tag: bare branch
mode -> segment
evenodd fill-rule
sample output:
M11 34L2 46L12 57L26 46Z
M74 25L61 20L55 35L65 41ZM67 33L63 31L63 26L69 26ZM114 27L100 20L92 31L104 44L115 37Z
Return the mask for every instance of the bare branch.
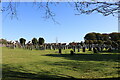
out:
M71 2L71 4L70 3L70 2L67 3L71 5L72 4L75 6L73 6L77 12L76 16L77 15L84 14L90 14L94 12L97 12L103 14L104 16L113 15L113 17L115 13L118 13L118 9L120 8L120 2ZM60 3L58 2L37 2L35 1L37 0L33 0L36 2L34 2L33 3L34 6L37 5L35 6L39 8L37 9L42 8L43 8L45 12L44 14L45 14L44 18L47 19L52 19L55 23L59 23L55 20L55 14L52 10L51 5L54 6L56 6ZM17 17L17 3L13 2L11 1L13 0L11 0L7 6L2 7L1 11L3 12L7 12L8 15L11 15L11 18L16 17Z
M75 2L74 5L75 3L75 7L79 14L76 15L85 14L90 14L94 12L94 11L98 11L96 12L103 14L105 16L107 16L111 14L113 15L115 15L113 14L117 12L119 7L118 7L120 4L119 2L110 3L106 2L95 2L97 3L93 2Z

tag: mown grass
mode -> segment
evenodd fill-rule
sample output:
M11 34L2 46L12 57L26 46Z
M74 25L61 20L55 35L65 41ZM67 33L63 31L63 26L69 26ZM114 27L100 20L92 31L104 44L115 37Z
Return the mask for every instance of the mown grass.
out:
M106 79L106 78L109 79L113 80L115 79L117 80L119 76L118 75L119 69L120 67L118 66L119 64L119 57L120 53L110 53L106 52L97 54L92 54L94 53L90 51L86 51L84 54L82 51L78 53L75 55L70 55L70 50L62 50L62 55L56 52L59 50L33 50L15 49L9 49L4 47L3 49L2 47L2 62L3 76L2 80L40 80L45 79L50 80L62 79L60 80L67 79Z

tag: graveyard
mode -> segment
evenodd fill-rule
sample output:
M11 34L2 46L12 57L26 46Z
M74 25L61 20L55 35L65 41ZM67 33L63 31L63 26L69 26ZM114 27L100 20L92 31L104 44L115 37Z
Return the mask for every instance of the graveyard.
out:
M120 42L119 38L120 33L103 34L97 33L87 33L84 38L86 40L79 42L70 42L69 44L63 43L45 43L45 42L44 38L39 38L38 41L35 37L30 41L26 43L24 42L27 41L23 38L20 38L19 41L14 42L3 39L0 40L1 45L0 49L2 50L2 80L54 80L58 79L62 80L63 79L82 80L105 80L103 79L112 80L118 80L119 76L119 68L120 62L119 58L120 54ZM95 37L91 35L96 35Z
M0 79L5 80L118 80L120 77L119 75L120 71L120 58L119 60L120 52L120 1L116 0L115 2L104 1L90 0L90 2L86 0L84 1L76 0L78 1L70 0L59 0L54 2L54 0L35 0L32 2L29 0L26 2L21 0L15 1L17 0L9 0L8 2L4 1L0 1L1 5L1 26L0 40L0 53L1 51L0 58Z
M78 80L81 79L85 80L87 79L92 80L96 80L100 79L105 80L103 79L113 80L117 80L119 76L118 77L119 69L119 61L118 57L120 54L120 53L113 51L114 52L110 52L102 51L104 52L95 53L92 51L87 50L89 49L85 49L85 53L81 48L79 52L78 53L77 48L75 52L74 51L75 50L71 49L62 49L61 53L59 53L59 49L55 49L37 50L31 50L27 49L19 48L12 49L8 47L0 47L1 48L2 48L2 70L3 75L2 76L2 80L52 80L61 79L59 80L66 79ZM71 55L70 52L71 50L76 54Z

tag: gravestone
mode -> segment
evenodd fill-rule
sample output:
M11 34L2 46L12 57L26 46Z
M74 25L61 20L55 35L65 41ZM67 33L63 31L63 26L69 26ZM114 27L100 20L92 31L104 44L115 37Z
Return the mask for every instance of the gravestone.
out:
M62 52L62 50L60 48L59 51L60 55Z
M73 50L71 50L70 53L70 55L74 55L75 54Z
M97 49L94 47L93 50L94 53L98 53Z
M100 52L100 48L98 47L96 47L98 52Z
M73 48L73 49L75 53L76 48L75 50L75 45Z
M112 50L112 46L109 46L108 52L111 52Z
M92 48L90 46L88 51L92 51Z
M63 47L64 51L66 48L64 45Z
M83 52L85 52L85 47L83 47Z
M103 51L104 47L101 46L101 53Z
M80 52L80 46L78 46L78 52Z

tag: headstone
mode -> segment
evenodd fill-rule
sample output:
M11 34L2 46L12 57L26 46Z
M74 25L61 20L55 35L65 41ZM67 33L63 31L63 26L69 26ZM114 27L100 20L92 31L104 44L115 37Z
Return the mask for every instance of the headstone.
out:
M74 55L75 54L73 50L71 50L70 53L70 55Z
M101 51L103 51L103 49L105 48L101 47Z
M108 50L108 52L111 52L112 51L112 47L111 46Z
M80 46L78 46L78 52L80 52Z
M83 52L85 52L85 47L83 47Z
M60 48L59 51L60 55L62 52Z
M96 47L98 52L100 52L100 48L98 47Z
M66 47L66 46L63 46L65 51Z
M73 48L73 49L75 53L75 45Z
M55 50L55 47L53 47L53 50Z
M94 46L93 51L94 53L98 53L96 48Z
M78 48L78 52L80 52L80 48Z
M89 50L87 51L92 51L92 49L89 45Z

